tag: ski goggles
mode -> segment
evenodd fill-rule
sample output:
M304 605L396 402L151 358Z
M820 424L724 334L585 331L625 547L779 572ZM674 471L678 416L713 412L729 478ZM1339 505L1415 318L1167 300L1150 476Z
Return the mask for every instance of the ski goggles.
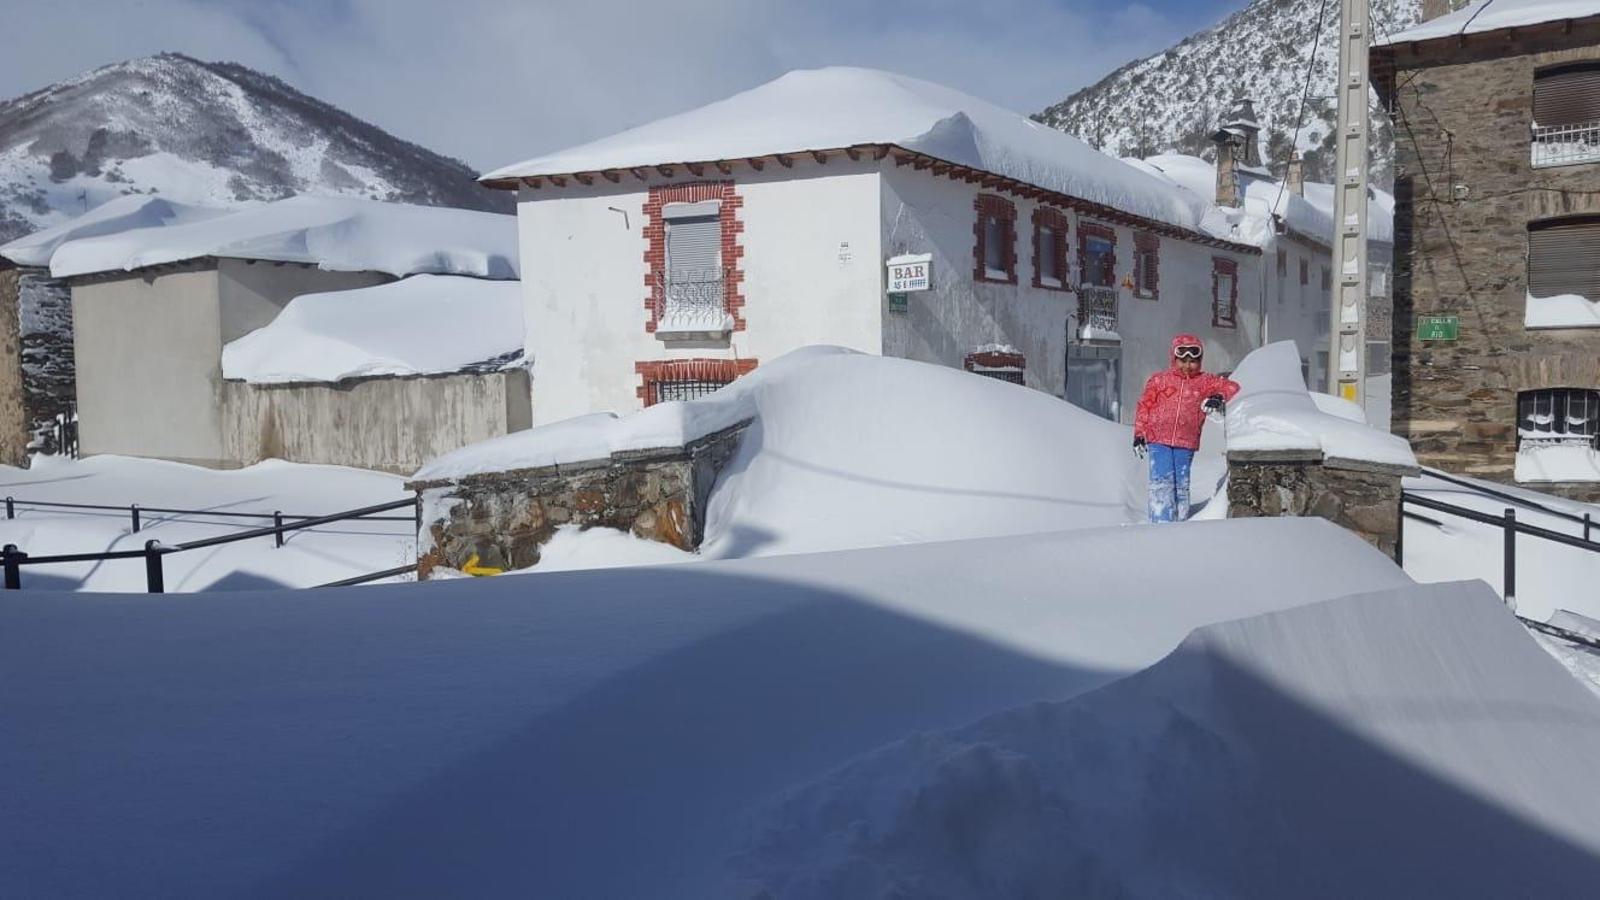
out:
M1173 349L1174 357L1181 360L1198 360L1202 358L1203 350L1202 346L1192 345L1181 345Z

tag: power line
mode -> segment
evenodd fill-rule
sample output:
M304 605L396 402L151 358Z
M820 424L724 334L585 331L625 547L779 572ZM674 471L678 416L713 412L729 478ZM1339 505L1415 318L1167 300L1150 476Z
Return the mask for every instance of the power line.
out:
M1320 38L1328 0L1321 0L1314 28L1313 42L1307 64L1307 70L1301 97L1298 105L1295 126L1290 145L1291 158L1298 153L1298 138L1302 127L1305 107L1310 94L1311 86L1315 70L1316 55L1320 44ZM1279 190L1269 211L1269 215L1276 215L1280 203L1287 186L1287 171L1285 177L1280 181Z

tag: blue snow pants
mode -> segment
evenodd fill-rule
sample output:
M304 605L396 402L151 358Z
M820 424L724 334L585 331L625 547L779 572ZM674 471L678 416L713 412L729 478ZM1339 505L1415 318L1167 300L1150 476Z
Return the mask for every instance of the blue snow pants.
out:
M1148 445L1149 471L1148 509L1150 522L1164 522L1183 521L1188 517L1190 504L1190 471L1194 450L1153 443Z

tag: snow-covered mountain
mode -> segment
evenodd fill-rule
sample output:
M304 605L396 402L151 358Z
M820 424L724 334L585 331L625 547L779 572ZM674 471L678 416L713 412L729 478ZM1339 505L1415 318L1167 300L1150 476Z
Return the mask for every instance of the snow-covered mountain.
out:
M54 224L124 193L156 193L174 200L213 205L280 198L303 193L343 194L414 203L510 211L510 195L479 188L471 167L405 141L273 78L236 64L203 62L178 54L163 54L111 65L0 104L0 242Z
M1334 72L1337 60L1336 32L1339 12L1338 0L1253 0L1242 11L1158 54L1129 64L1036 115L1038 120L1077 136L1109 154L1145 157L1168 149L1211 158L1210 134L1235 97L1252 98L1263 126L1264 158L1280 168L1292 139L1319 15L1324 10L1304 119L1297 144L1307 160L1307 178L1330 182L1333 165ZM1417 22L1421 0L1371 0L1374 34L1394 33ZM1375 173L1381 181L1389 181L1390 138L1385 117L1374 115Z

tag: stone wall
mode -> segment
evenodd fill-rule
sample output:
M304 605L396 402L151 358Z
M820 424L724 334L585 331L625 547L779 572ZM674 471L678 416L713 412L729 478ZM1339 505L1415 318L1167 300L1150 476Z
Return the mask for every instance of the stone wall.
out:
M1518 391L1550 387L1600 388L1600 329L1525 330L1527 224L1538 219L1600 212L1600 163L1534 169L1531 164L1532 87L1535 70L1556 63L1600 59L1600 25L1554 23L1515 31L1383 48L1374 53L1374 77L1396 122L1396 235L1394 297L1394 431L1409 440L1423 465L1504 482L1513 480L1516 444L1516 404ZM1460 340L1423 343L1415 338L1417 316L1459 315ZM1538 485L1579 499L1600 500L1600 484Z
M29 437L25 409L19 318L20 314L21 272L0 261L0 464L25 467L29 464L27 448Z
M410 483L423 499L422 533L418 539L419 578L426 579L434 568L501 570L530 567L539 561L541 548L560 526L609 527L689 551L698 550L704 535L706 504L716 478L736 450L748 421L680 447L619 453L603 459L544 467L473 475L451 480Z
M1398 536L1401 477L1416 471L1338 460L1324 461L1318 456L1287 454L1229 454L1228 487L1229 517L1304 516L1324 518L1355 533L1393 558Z

